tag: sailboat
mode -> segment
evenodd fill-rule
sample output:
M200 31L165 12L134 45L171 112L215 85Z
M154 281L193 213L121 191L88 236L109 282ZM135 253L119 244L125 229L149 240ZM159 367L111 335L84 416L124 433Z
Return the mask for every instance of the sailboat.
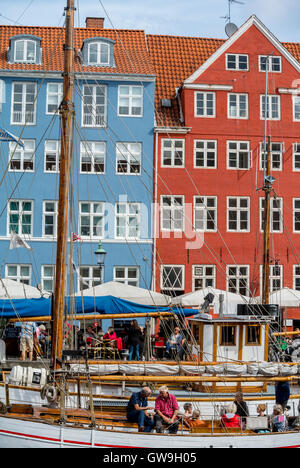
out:
M205 387L211 382L233 382L240 387L242 382L260 382L264 385L269 381L292 380L298 377L289 373L288 377L276 375L272 378L266 378L263 374L245 377L240 369L234 369L234 362L210 362L198 360L181 364L177 362L162 362L156 372L160 373L165 370L165 374L156 376L149 362L135 364L143 367L142 375L125 375L135 367L133 362L127 370L114 361L94 362L98 366L107 366L98 377L92 376L90 366L94 363L85 359L78 364L85 366L79 370L71 367L71 362L64 362L63 347L63 330L65 299L65 284L67 249L67 230L71 144L73 72L74 55L73 38L74 14L74 0L67 0L66 17L66 34L63 101L61 106L62 138L58 214L58 231L56 265L56 277L54 294L52 347L50 385L45 389L49 402L55 403L59 393L59 405L38 406L31 404L0 405L0 447L63 448L73 447L114 448L193 448L216 447L295 447L300 445L300 436L298 430L281 433L257 433L250 428L246 430L238 429L232 430L221 428L218 420L208 420L206 426L199 431L192 431L182 425L178 435L137 433L137 427L108 416L103 410L103 401L97 407L93 392L93 382L97 381L101 386L105 382L131 382L140 383L142 379L148 382L179 383L185 382L201 384ZM207 337L212 332L211 346L217 346L217 327L224 325L224 318L214 322L208 315L201 314L191 319L193 334L197 337L197 327L208 328ZM69 380L76 380L77 390L77 404L80 400L80 383L85 382L88 391L88 409L66 407ZM237 320L241 327L253 326L264 327L264 336L268 337L270 316L253 317L242 320L241 316ZM265 178L266 207L265 212L268 217L268 199L272 182L268 172ZM268 234L266 230L264 263L266 268L264 277L268 278ZM265 282L264 304L268 305L267 279ZM268 344L267 338L261 349L264 357ZM117 365L116 375L110 375L113 370L109 366ZM217 367L222 364L223 368L219 377ZM224 374L224 364L230 376ZM225 325L230 325L233 320L227 320ZM174 375L185 371L185 375ZM162 369L170 365L172 369ZM148 316L156 314L145 313Z

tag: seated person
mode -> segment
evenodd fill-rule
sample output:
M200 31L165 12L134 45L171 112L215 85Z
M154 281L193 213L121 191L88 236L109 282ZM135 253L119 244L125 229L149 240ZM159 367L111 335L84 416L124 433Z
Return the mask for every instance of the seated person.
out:
M224 427L229 428L234 428L241 427L241 417L236 414L237 408L235 404L233 402L233 404L226 406L222 407L221 410L221 422Z
M97 336L92 326L88 326L87 329L86 333L84 335L84 340L86 343L88 347L92 347L96 345L97 341Z
M122 342L122 338L118 338L113 328L114 327L110 327L109 326L108 331L105 335L104 333L103 339L104 341L107 340L111 341L113 346L116 345L117 349L120 351L122 351L123 347Z
M177 417L179 410L178 404L175 395L170 394L167 386L162 386L159 390L159 394L155 402L155 409L156 413L154 417L155 424L157 433L163 433L163 426L167 426L170 434L176 434L178 430L179 422Z
M152 419L149 415L147 411L154 408L149 407L147 398L151 395L151 391L149 387L145 387L139 392L133 393L128 403L127 408L127 420L130 422L138 422L138 432L152 432L154 424Z
M271 427L274 433L275 432L282 432L286 431L287 427L287 421L286 417L283 412L282 406L278 404L276 404L273 409L273 413L270 419Z
M259 404L257 407L258 418L259 417L265 417L266 407L266 405L264 404Z
M192 416L193 411L192 408L192 404L190 403L185 403L183 407L184 409L184 418L186 419L190 419Z
M206 426L205 421L201 420L200 418L201 414L199 410L194 410L192 413L191 417L189 421L190 428L191 427L197 427Z
M170 356L171 350L175 350L179 355L181 359L182 357L183 351L182 346L182 342L183 338L180 332L180 331L179 327L175 327L174 332L167 341L166 344L166 353L169 357Z
M243 397L243 393L241 392L237 392L235 396L235 399L234 404L235 404L237 408L236 413L241 419L243 423L246 423L246 419L249 415L249 412L247 404L244 400Z

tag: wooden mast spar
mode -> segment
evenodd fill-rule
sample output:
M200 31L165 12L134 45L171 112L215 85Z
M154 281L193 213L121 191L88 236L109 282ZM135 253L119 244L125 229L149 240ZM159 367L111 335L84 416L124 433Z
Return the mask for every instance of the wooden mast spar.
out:
M61 144L60 167L59 193L58 212L57 235L56 272L55 282L54 297L51 366L55 370L61 367L63 340L63 320L65 297L65 282L68 234L69 189L70 177L71 145L73 110L74 67L74 0L67 0L65 28L64 62L63 85L63 99L60 107L61 121Z

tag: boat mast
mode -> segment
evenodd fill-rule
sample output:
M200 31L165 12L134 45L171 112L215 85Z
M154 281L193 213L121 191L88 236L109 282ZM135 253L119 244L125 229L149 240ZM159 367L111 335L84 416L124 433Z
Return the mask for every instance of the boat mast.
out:
M262 304L269 304L270 284L269 280L270 264L270 193L272 189L272 177L270 173L271 168L270 141L270 137L268 137L267 150L265 153L265 158L264 162L266 169L264 180L263 189L265 193L264 206L264 229L263 252L263 269Z
M61 143L60 166L59 194L58 209L57 238L56 271L54 295L53 322L52 347L52 354L51 365L54 370L59 369L62 358L63 334L63 322L65 295L68 227L69 192L70 172L71 150L71 141L73 110L74 65L74 0L67 0L65 30L64 61L63 86L63 99L60 107L61 121Z

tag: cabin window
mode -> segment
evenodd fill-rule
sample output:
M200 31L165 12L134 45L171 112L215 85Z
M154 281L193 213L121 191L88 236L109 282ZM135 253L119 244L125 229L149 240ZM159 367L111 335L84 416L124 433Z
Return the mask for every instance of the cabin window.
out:
M80 236L92 238L104 238L104 234L105 202L80 202L79 209L79 219L80 229L79 227Z
M57 234L57 222L58 206L58 202L56 201L44 201L43 204L43 236L48 237L55 237Z
M128 175L132 174L141 175L141 159L142 147L141 143L122 143L120 142L116 144L116 166L117 174L124 174Z
M143 113L143 86L138 86L120 85L118 92L118 115L126 117L141 117Z
M281 111L280 106L280 96L274 95L269 95L267 96L267 100L266 102L266 97L265 95L261 95L260 100L260 117L263 121L265 118L265 114L267 120L280 120ZM267 105L265 104L267 101Z
M115 266L114 269L114 281L122 283L127 285L139 287L139 271L138 267L126 266Z
M133 203L122 202L116 203L115 210L115 225L116 233L115 237L118 239L135 239L140 238L140 203Z
M214 265L194 265L193 268L193 290L195 291L200 290L204 288L210 287L215 288L216 280L216 266Z
M226 69L229 70L244 71L248 70L248 55L242 54L226 54Z
M9 170L12 171L21 171L19 172L28 171L33 172L34 170L35 143L35 140L23 140L24 148L20 147L21 146L16 146L16 143L12 142L9 143Z
M185 141L181 139L162 139L162 156L161 161L162 167L184 167L184 155Z
M81 161L80 165L81 169L81 173L105 173L106 142L100 142L84 141L86 142L81 142L80 147L80 157Z
M221 325L220 341L220 345L223 346L235 346L236 344L236 326L228 325L223 325L222 327Z
M99 266L80 266L79 270L78 283L78 289L80 290L89 289L98 285L102 284L104 277L104 268L99 268Z
M47 86L46 113L49 114L54 114L57 112L62 101L63 95L63 84L61 83L48 83Z
M11 121L11 125L34 125L36 120L36 83L27 83L15 82L12 86L12 98Z
M13 232L20 235L32 235L33 208L33 202L24 200L11 200L8 204L8 236Z
M259 71L263 71L264 72L268 69L269 72L281 72L281 57L279 56L259 56Z
M195 116L198 117L215 117L216 115L216 94L213 92L196 92L195 95Z
M274 233L276 232L280 233L283 232L283 198L277 198L271 197L270 202L270 232ZM265 231L264 230L264 213L265 199L260 197L260 202L261 224L261 232Z
M53 292L54 291L55 271L55 266L53 265L42 265L42 273L41 277L42 285L42 289L49 292Z
M194 199L194 229L197 231L208 232L213 231L211 232L216 232L217 228L217 197L197 196Z
M194 140L194 168L217 168L217 140Z
M23 264L7 264L6 266L5 277L18 282L29 285L31 284L31 269L32 269L31 265Z
M164 231L184 231L184 196L178 196L172 195L170 196L161 196L161 229Z
M257 325L250 325L246 327L246 345L260 346L261 344L261 326Z

